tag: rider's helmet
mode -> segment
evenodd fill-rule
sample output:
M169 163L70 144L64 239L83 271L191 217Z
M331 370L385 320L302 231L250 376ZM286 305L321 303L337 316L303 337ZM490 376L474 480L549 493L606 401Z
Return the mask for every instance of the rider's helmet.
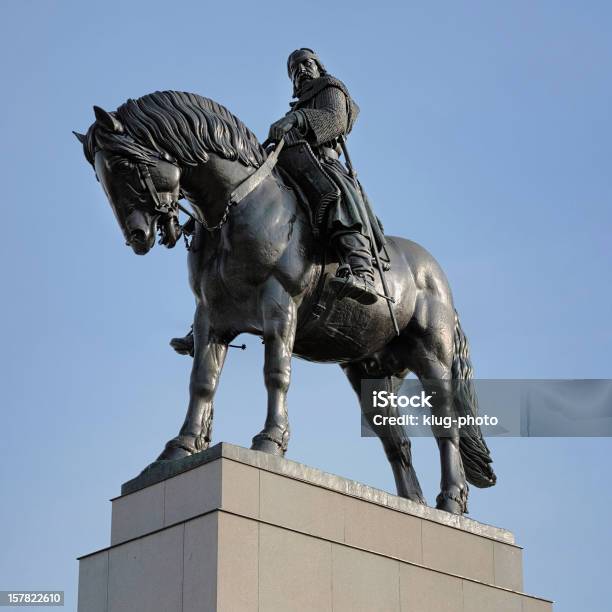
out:
M292 78L292 69L294 64L302 61L308 58L313 59L317 64L321 75L327 74L327 72L319 57L316 52L309 48L301 48L292 52L289 56L287 62L287 70L289 78Z

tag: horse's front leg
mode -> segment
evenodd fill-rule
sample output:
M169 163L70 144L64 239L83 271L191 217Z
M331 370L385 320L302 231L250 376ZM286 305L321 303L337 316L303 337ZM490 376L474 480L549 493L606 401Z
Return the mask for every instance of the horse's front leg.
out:
M272 278L265 285L261 294L261 312L263 319L263 339L265 346L265 356L264 375L268 398L267 405L267 416L264 429L253 438L252 449L279 455L283 455L287 448L289 437L289 427L286 400L291 374L291 359L296 330L297 310L296 304L277 279Z
M208 448L211 440L213 413L213 400L227 351L227 344L221 342L211 329L205 307L201 305L197 307L194 322L194 356L190 384L190 399L186 417L178 436L169 441L158 460L171 460L181 458L198 452Z

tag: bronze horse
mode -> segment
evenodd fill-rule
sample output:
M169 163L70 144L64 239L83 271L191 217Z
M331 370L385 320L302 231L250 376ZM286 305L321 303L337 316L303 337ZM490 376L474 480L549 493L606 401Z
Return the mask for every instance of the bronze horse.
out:
M277 167L237 205L232 205L230 194L265 163L266 153L252 132L224 107L207 98L188 93L164 91L129 100L111 114L95 106L96 120L85 135L77 135L115 214L127 242L137 254L144 255L153 247L158 231L161 243L172 248L181 235L177 211L179 198L187 198L198 221L188 256L190 282L197 304L194 319L194 355L187 415L178 435L168 442L157 461L176 460L207 448L211 440L213 400L229 344L241 332L261 336L265 344L264 378L268 396L265 426L253 439L252 449L282 455L286 451L289 435L286 397L290 382L292 354L313 361L339 363L359 397L362 380L367 380L370 388L396 391L409 371L415 373L427 391L436 392L434 415L477 414L467 342L456 313L447 279L435 259L423 248L410 240L387 236L390 265L387 278L401 335L395 335L385 299L367 307L349 299L337 300L327 284L337 265L323 254L324 248L314 237L307 208L288 179ZM467 481L481 488L496 484L489 451L478 427L460 432L454 427L447 431L434 429L440 453L441 488L436 507L459 514L467 511ZM394 474L398 495L425 504L411 458L410 442L403 427L373 425L370 402L362 402L362 411L382 443ZM382 415L393 416L397 410L385 408Z

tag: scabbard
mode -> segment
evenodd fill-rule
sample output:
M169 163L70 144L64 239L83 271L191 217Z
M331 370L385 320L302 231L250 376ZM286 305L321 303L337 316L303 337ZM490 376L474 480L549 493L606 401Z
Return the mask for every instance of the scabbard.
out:
M344 137L340 137L340 143L349 172L351 178L355 183L358 188L358 196L360 200L360 211L362 216L367 216L362 220L365 230L369 224L371 235L367 237L373 242L372 247L381 251L386 249L386 243L384 235L380 227L378 220L373 212L368 199L364 192L363 188L356 175L346 144Z

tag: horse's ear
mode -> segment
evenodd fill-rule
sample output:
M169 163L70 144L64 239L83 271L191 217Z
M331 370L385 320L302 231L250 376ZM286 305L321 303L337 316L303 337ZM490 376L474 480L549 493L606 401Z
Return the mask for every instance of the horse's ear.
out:
M106 129L113 132L122 133L124 132L123 126L119 120L114 116L98 106L94 106L93 108L96 118L97 123Z
M86 135L72 131L74 132L72 132L79 141L81 144L85 144L86 140Z

